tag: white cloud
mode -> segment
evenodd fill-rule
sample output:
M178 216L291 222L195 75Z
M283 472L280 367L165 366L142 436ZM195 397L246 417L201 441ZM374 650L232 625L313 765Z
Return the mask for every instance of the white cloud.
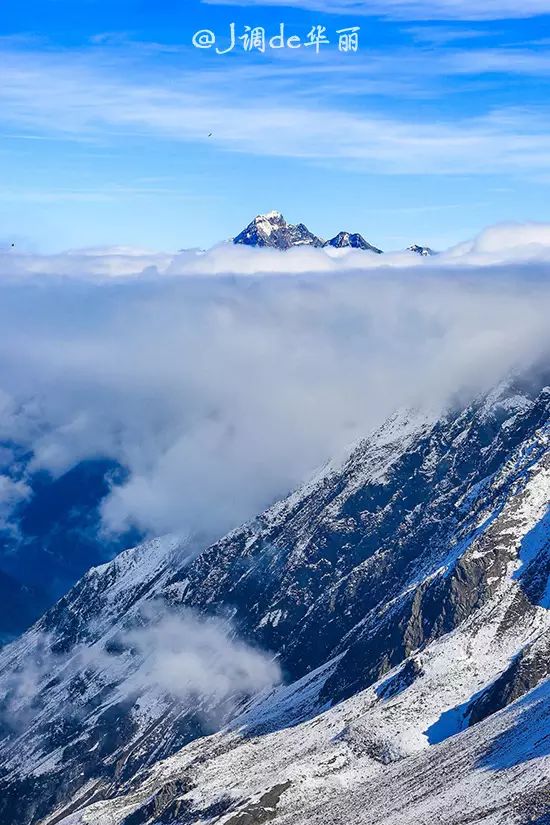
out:
M243 697L252 695L281 681L281 671L273 657L250 646L238 638L230 622L220 618L201 615L189 609L175 613L162 609L145 626L126 633L122 642L132 647L143 662L126 683L125 690L141 693L146 689L168 694L180 700L198 699L208 718L221 709L225 712Z
M1 280L17 282L40 279L47 275L49 283L66 280L141 280L142 284L153 284L161 279L177 279L183 277L216 277L229 274L237 276L272 275L298 275L308 273L335 273L343 271L372 270L392 268L436 268L459 265L463 268L534 261L543 262L550 260L550 224L530 222L501 224L486 229L476 237L440 253L437 257L426 259L405 250L386 251L384 256L352 249L297 247L284 252L269 248L252 248L227 242L221 243L208 250L183 250L173 253L122 246L71 250L56 254L39 254L7 250L0 254ZM11 402L0 396L0 411Z
M2 268L2 276L19 278L45 275L61 279L66 277L125 278L147 273L154 275L156 271L166 271L174 259L174 254L165 254L137 248L119 246L113 247L71 250L59 254L43 255L8 250L0 253L0 264Z
M5 475L0 474L0 529L6 529L9 525L7 518L15 506L28 499L32 496L32 489L28 484L21 480L15 480Z
M458 245L446 253L445 260L451 262L455 260L460 263L466 260L471 265L489 265L504 262L550 262L550 224L536 223L510 223L487 228L479 236L468 242Z
M207 724L219 726L243 699L279 683L283 680L280 668L273 655L248 644L241 639L230 620L219 616L206 616L189 609L174 611L159 603L144 603L137 615L132 617L132 628L120 632L116 637L119 652L110 654L102 637L60 653L55 650L55 639L47 633L36 633L36 649L32 658L24 661L4 680L0 690L1 723L22 731L34 720L41 709L36 699L54 671L67 685L74 676L86 673L95 685L115 685L114 692L120 698L133 699L136 712L149 703L156 704L164 702L168 697L190 707ZM77 702L66 708L68 714L77 715L83 711Z
M366 15L408 20L487 20L527 18L550 13L550 0L524 0L520 3L515 0L454 0L203 0L206 4L237 5L296 7L308 10L342 14Z
M533 357L548 346L550 231L548 225L519 225L491 228L474 240L428 261L402 251L380 257L355 251L328 255L324 250L300 249L284 253L223 245L205 254L158 255L128 250L46 257L5 256L0 284L0 438L13 440L34 450L34 465L59 474L85 457L111 456L129 468L128 482L113 489L103 508L105 525L117 531L132 523L153 534L183 530L220 534L256 513L295 486L327 458L340 452L398 405L413 398L441 400L458 386L483 387L515 362ZM119 256L124 262L122 279L105 276L119 273Z

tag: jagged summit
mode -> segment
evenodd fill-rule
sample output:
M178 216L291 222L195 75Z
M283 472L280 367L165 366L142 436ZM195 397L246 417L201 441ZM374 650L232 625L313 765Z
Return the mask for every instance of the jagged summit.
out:
M323 246L323 241L315 235L302 223L296 225L288 224L281 213L277 211L272 211L265 214L259 215L235 238L232 243L237 244L260 247L267 247L284 250L297 246L308 246L319 247Z
M429 247L419 245L417 244L413 244L406 249L409 251L419 255L423 257L431 257L437 254Z
M238 235L233 240L233 244L286 250L297 246L330 247L339 249L352 248L371 252L379 255L383 255L383 250L370 243L360 234L341 231L329 240L325 241L320 237L311 232L305 224L301 223L295 225L287 223L281 212L274 210L255 217L253 221ZM430 247L413 244L406 250L424 257L430 257L436 254Z
M355 248L373 252L377 254L383 254L382 250L368 243L362 235L358 233L351 233L343 231L338 233L335 237L328 241L324 245L325 247L342 248Z

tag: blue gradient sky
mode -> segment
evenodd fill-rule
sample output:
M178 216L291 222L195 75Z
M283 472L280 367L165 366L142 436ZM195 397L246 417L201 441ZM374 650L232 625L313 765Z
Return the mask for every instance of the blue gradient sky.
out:
M121 244L169 249L207 245L237 233L256 213L279 208L290 221L304 221L313 231L328 237L343 229L358 231L381 248L394 249L416 242L442 248L471 235L487 224L510 220L550 221L550 0L524 0L519 10L508 0L487 0L481 13L473 0L291 0L283 2L204 3L197 0L4 0L0 24L0 241L48 251L70 247ZM289 34L304 35L312 25L325 25L329 39L343 25L361 25L361 47L358 54L339 54L334 42L317 56L308 50L248 54L239 49L225 57L191 47L192 34L206 27L225 37L231 20L238 25L264 25L272 34L283 21Z

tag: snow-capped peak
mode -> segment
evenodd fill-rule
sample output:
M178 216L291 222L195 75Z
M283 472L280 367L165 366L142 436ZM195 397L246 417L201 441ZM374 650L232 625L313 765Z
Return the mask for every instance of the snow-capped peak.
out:
M280 228L287 225L281 212L272 211L265 214L259 215L254 219L253 223L264 236L269 237L276 228Z
M323 245L323 241L309 231L305 225L301 224L296 225L288 224L281 213L275 210L258 216L233 240L234 244L239 244L258 247L268 247L283 250L296 246L312 246L319 247Z

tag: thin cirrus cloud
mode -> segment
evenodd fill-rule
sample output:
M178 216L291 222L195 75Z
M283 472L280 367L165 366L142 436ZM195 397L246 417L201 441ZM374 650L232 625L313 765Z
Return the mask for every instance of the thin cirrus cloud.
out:
M341 14L345 13L370 16L378 16L402 20L490 20L527 18L550 13L550 0L488 0L481 2L477 0L202 0L206 4L227 5L293 7L319 12Z
M388 114L371 103L358 109L342 107L341 100L319 106L319 82L316 88L316 107L311 107L311 92L289 97L287 67L279 68L278 79L270 87L273 93L260 103L255 94L242 94L239 101L227 100L220 71L201 76L185 70L171 77L169 85L158 73L125 75L123 58L103 55L93 61L85 52L74 55L6 51L2 55L0 102L4 124L33 133L80 141L113 140L136 134L179 142L201 142L213 131L218 150L262 156L293 158L391 174L470 174L507 173L528 176L547 170L550 162L550 119L543 108L500 109L472 116L464 114L448 122L426 116L424 120L394 111ZM446 69L459 76L480 70L488 56L485 51L464 56L458 52L435 70L442 74ZM549 71L546 58L512 51L506 55L507 70L533 73ZM251 68L235 74L252 93L259 82ZM492 70L506 69L501 56L493 55ZM385 71L383 58L380 72Z

